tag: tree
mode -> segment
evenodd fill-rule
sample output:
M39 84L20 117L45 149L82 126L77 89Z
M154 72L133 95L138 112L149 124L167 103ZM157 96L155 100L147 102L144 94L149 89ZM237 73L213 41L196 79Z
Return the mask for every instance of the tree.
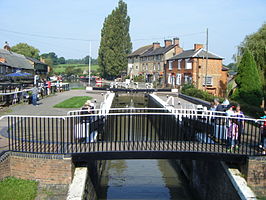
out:
M39 59L39 55L40 51L32 46L31 46L26 43L20 43L16 45L11 48L11 52L12 51L16 53L24 55L24 56L34 58Z
M245 51L238 66L238 69L235 81L236 81L237 87L237 88L233 96L235 100L245 102L252 105L256 106L260 106L262 98L262 84L259 75L257 67L254 59L253 56L249 50L245 50Z
M59 64L66 64L66 61L64 57L60 57L60 59L59 57L57 61L58 63Z
M101 39L99 51L98 62L100 69L101 76L108 79L113 78L119 76L122 72L126 71L127 65L127 55L132 51L132 45L129 33L130 18L127 14L127 4L121 0L119 0L118 6L112 12L105 20L101 32Z
M57 55L53 52L49 52L49 53L42 54L41 57L45 59L49 59L48 58L53 62L53 65L57 65L58 63L58 59Z
M234 57L236 57L236 59L242 57L246 49L250 51L253 56L257 66L260 75L260 79L263 85L264 91L264 99L266 99L266 23L264 23L260 29L255 33L247 36L238 48L238 55Z

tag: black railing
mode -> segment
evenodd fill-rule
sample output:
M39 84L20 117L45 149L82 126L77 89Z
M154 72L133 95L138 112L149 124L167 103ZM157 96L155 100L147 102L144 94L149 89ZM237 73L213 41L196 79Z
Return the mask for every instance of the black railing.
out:
M159 151L215 153L245 155L263 155L263 151L260 147L261 143L261 130L262 120L258 120L239 118L230 118L219 115L205 115L196 111L175 110L171 113L161 110L141 109L116 110L111 110L109 114L102 114L76 115L61 117L45 117L13 116L7 116L8 124L9 150L22 152L39 153L65 154L128 151L134 152L139 151L150 151L154 152ZM234 133L231 132L233 127L235 128Z

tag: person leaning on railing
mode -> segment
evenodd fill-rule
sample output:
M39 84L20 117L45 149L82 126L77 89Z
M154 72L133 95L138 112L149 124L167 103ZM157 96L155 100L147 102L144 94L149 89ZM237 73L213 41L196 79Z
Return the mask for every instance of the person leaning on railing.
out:
M264 110L265 115L262 117L260 118L264 119L264 121L262 125L260 126L261 140L261 144L258 146L264 151L261 153L265 155L266 153L266 110Z

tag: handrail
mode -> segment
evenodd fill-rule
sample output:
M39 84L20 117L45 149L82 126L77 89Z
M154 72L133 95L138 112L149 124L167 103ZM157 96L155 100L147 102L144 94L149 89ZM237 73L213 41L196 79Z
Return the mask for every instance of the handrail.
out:
M185 115L187 117L194 117L194 116L198 117L213 118L234 119L250 121L258 122L262 122L266 121L266 119L259 119L240 117L229 116L217 115L204 115L197 113L185 113L171 112L173 113L167 112L156 112L158 113L150 112L142 112L144 113L138 112L134 112L124 113L118 112L120 113L107 113L101 114L103 113L89 114L72 115L62 116L40 116L20 115L5 115L0 117L0 121L1 120L8 117L29 118L46 118L61 119L65 120L66 118L83 117L92 117L101 116L99 117L106 116L116 116L135 115L157 115L172 116L173 114L179 116Z

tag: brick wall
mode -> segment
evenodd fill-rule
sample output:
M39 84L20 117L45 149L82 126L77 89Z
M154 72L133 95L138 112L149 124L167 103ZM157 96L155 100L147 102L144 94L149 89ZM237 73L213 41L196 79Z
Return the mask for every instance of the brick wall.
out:
M253 157L248 159L247 174L247 181L248 185L252 188L255 193L260 196L266 196L266 157Z
M12 176L23 179L39 181L41 185L67 185L71 183L73 175L74 166L73 166L71 158L65 158L62 156L49 156L28 154L16 153L11 153L8 158L4 161L0 163L0 179L8 176Z
M0 156L0 180L6 177L11 176L10 165L10 160L9 155L2 154L4 155ZM7 152L6 154L8 154Z
M188 179L189 179L190 185L194 190L196 199L209 200L240 200L241 198L238 193L236 189L233 185L225 170L226 170L221 162L217 161L207 161L193 160L195 161L187 160L183 160L179 162Z

